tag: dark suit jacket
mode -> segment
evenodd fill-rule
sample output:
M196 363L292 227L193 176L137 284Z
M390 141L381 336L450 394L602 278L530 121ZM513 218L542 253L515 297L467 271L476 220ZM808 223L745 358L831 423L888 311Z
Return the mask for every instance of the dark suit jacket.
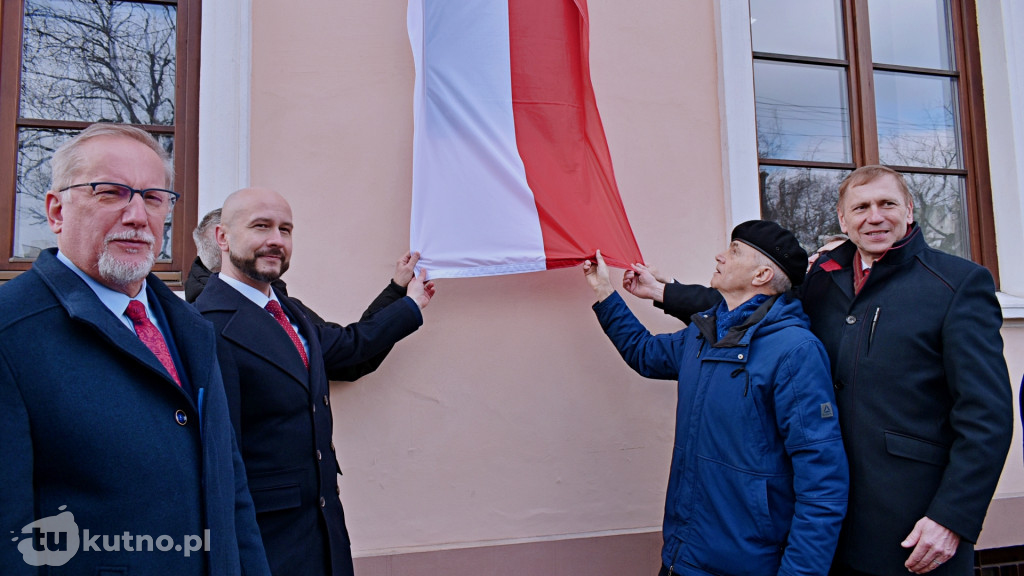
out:
M152 274L147 279L149 303L172 336L171 344L177 351L180 375L193 395L178 387L146 346L101 303L90 288L51 251L43 251L31 269L0 288L0 527L26 539L20 528L66 508L80 531L82 549L60 569L62 574L144 574L269 574L239 451L235 445L223 386L215 355L215 335L210 325ZM208 552L193 553L149 551L125 550L111 551L86 549L85 530L91 535L120 536L172 536L176 543L209 530ZM39 570L27 564L9 537L0 542L0 564L5 574L36 574Z
M282 305L308 342L310 364L308 372L290 339L270 314L214 275L195 304L201 313L215 324L219 337L217 346L232 415L249 476L251 491L270 566L274 574L352 575L350 545L338 489L339 472L332 435L333 428L328 381L356 377L368 370L367 360L375 367L394 343L417 329L423 318L412 299L382 295L376 303L391 302L363 320L345 327L334 324L313 325L300 304L278 292Z
M197 256L194 260L191 266L184 285L185 299L188 303L193 303L202 291L212 273L203 263L201 259Z
M909 551L898 545L924 515L962 536L957 555L929 574L971 574L974 546L1004 464L1012 434L1012 396L1000 332L1002 320L991 274L977 264L928 248L916 224L906 239L877 260L861 291L854 295L852 265L856 247L849 241L819 258L799 289L813 332L824 342L832 365L837 407L851 471L850 503L836 555L836 565L874 574L902 574ZM703 287L675 285L666 287L664 309L681 317L720 298L715 291Z

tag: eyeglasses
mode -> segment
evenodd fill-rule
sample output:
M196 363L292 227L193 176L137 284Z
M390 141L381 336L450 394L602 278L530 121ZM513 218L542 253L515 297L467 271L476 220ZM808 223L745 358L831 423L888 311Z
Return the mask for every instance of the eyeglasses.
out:
M162 213L167 214L181 195L173 191L159 188L136 189L123 184L107 182L89 182L91 183L74 184L58 191L63 192L72 188L89 186L92 190L91 197L101 205L113 208L123 208L129 204L136 193L142 198L146 211L156 214Z

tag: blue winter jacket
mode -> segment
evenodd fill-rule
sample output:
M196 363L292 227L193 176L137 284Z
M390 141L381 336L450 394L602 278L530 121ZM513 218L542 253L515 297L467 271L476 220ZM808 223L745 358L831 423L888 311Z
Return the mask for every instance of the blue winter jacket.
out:
M716 340L714 309L694 316L691 326L677 333L651 336L616 293L593 306L604 330L629 365L645 378L678 379L676 434L665 507L662 560L675 574L794 575L827 575L847 505L848 469L836 414L828 359L820 341L809 332L809 322L799 303L786 295L768 300L742 324L731 329L720 342Z

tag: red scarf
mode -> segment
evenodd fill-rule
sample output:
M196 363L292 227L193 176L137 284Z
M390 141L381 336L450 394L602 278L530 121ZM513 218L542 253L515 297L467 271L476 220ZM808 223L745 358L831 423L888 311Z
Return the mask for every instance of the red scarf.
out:
M870 274L871 268L864 268L861 256L858 249L855 253L852 265L853 271L853 278L855 295L859 293Z

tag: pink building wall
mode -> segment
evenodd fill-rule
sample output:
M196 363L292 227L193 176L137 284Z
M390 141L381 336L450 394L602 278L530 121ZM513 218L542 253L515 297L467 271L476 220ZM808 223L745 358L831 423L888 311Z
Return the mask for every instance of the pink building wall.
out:
M339 458L344 474L341 484L358 570L363 575L465 573L514 559L517 573L574 574L652 574L658 563L661 518L674 418L674 384L642 379L628 370L602 333L590 309L593 298L578 268L505 277L441 280L421 330L397 346L380 370L354 384L335 384L332 393ZM252 3L251 184L272 187L291 199L296 221L294 256L287 278L291 292L328 319L353 322L390 277L396 258L408 249L411 163L413 65L405 25L406 1L386 0L288 2L265 0ZM593 81L625 206L646 261L691 282L706 282L728 233L723 174L715 3L653 0L642 3L590 0ZM1014 454L1000 488L1001 510L1018 510L1024 500L1019 429ZM626 299L653 332L674 331L681 325L645 303ZM1006 512L984 536L998 545L1013 539L1013 514ZM1024 350L1024 332L1019 324L1006 327L1008 349ZM1011 378L1018 383L1024 366L1011 357Z

